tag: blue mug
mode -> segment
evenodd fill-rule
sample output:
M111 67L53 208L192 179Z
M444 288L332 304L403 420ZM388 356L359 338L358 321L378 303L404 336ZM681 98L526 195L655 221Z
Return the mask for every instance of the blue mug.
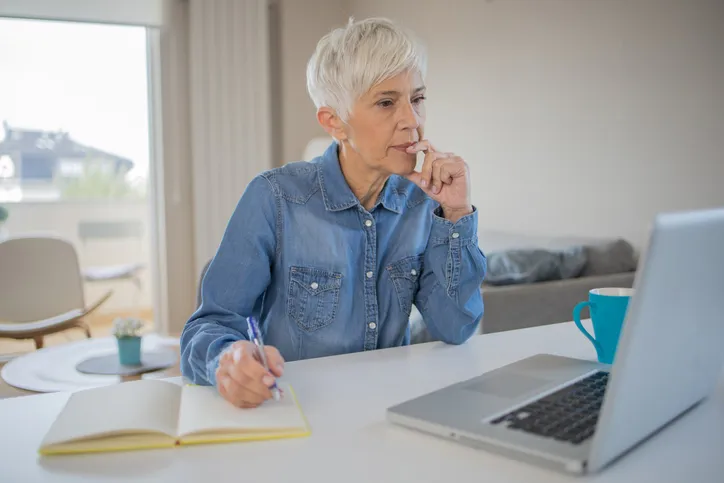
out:
M598 361L607 364L612 364L614 359L622 326L624 321L629 301L633 293L633 289L627 288L601 288L589 290L589 300L577 304L573 311L573 319L578 328L591 342L596 350ZM587 306L589 307L595 338L583 327L580 318L581 311Z

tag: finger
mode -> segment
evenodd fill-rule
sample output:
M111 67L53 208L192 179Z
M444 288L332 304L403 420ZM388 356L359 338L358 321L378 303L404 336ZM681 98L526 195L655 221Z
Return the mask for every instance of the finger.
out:
M257 406L262 403L267 399L260 395L252 391L246 386L238 384L232 378L227 377L225 385L226 399L236 406L239 407L246 407Z
M242 360L246 349L247 359L254 363L256 363L249 354L246 341L238 341L228 348L222 355L219 366L216 373L217 379L217 387L220 394L227 400L238 407L252 407L257 406L263 402L265 398L263 394L259 394L247 388L250 382L239 368L245 361Z
M244 399L242 391L238 390L239 386L235 383L226 370L221 369L217 371L216 378L217 387L218 391L223 398L236 407L241 407L245 404L247 404Z
M411 154L421 152L419 151L430 152L435 152L436 150L428 140L422 140L413 144L406 149L406 152Z
M243 374L233 374L234 370L234 366L230 366L228 371L221 376L225 378L222 384L222 386L226 395L227 400L231 401L234 405L239 406L244 403L253 404L259 404L269 398L259 391L255 389L253 382Z
M437 191L433 190L434 194L439 194L441 191L444 185L452 183L453 178L450 173L451 169L449 167L451 163L450 161L443 161L439 166L437 182L439 183Z
M441 166L440 174L441 180L443 184L448 184L452 183L453 179L465 175L465 165L462 159L456 157L449 160Z
M275 379L270 372L265 369L263 365L259 362L255 356L248 355L248 359L242 358L242 363L238 366L242 372L250 381L250 388L262 395L271 395L269 387L273 385L275 381Z
M431 189L433 194L438 194L442 188L441 171L442 166L445 162L445 159L435 159L432 164L432 172Z
M228 375L223 371L219 369L216 373L216 387L220 395L225 399L229 400L228 395Z
M241 402L243 403L239 405L240 408L245 409L250 409L258 407L261 403L257 403Z
M284 360L278 349L272 346L265 346L265 352L269 368L273 375L280 378L283 374L284 366Z
M234 351L233 358L233 363L228 365L227 368L229 374L236 384L265 399L272 397L269 387L275 380L252 355L246 347L243 346Z
M420 186L426 191L431 188L431 184L433 175L433 165L437 159L445 158L445 153L431 152L426 153L422 168L421 169L421 182Z
M434 179L437 179L436 166L445 160L449 158L448 153L433 152L435 153L428 153L423 167L423 176L433 195L438 193L433 189ZM438 184L438 192L441 187ZM424 172L426 168L428 172Z

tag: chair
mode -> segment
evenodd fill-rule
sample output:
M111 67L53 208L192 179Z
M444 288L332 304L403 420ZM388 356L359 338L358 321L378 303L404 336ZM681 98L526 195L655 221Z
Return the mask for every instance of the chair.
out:
M91 239L105 239L136 238L141 239L143 235L143 226L141 222L135 221L81 221L78 226L78 235L82 243L86 243ZM146 265L142 263L125 263L127 264L90 267L85 268L82 272L84 280L88 282L123 280L131 280L140 292L142 289L139 273Z
M201 305L202 297L201 286L206 273L211 263L211 260L208 260L203 268L201 272L197 289L197 308Z
M43 348L43 336L73 328L81 328L91 338L90 330L83 318L101 306L111 296L112 291L108 292L90 307L86 307L80 271L76 251L72 244L60 238L50 237L18 237L0 241L0 322L0 338L23 339L34 339L36 348Z

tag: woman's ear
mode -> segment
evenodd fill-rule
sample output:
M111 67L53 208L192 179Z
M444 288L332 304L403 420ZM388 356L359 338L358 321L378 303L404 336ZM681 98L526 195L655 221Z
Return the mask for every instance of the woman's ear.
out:
M344 124L334 110L328 107L320 107L317 112L317 119L319 123L328 134L338 141L348 139L344 129Z

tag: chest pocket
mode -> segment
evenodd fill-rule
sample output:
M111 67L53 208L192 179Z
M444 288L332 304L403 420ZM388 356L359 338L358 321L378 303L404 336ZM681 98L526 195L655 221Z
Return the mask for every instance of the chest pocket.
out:
M342 273L309 267L291 266L290 271L290 283L288 291L287 309L288 315L302 329L309 332L317 330L330 324L335 318L338 309L340 289L342 281Z
M402 312L409 316L414 298L419 288L419 281L423 267L423 255L417 255L404 258L387 266L387 269L393 282Z

